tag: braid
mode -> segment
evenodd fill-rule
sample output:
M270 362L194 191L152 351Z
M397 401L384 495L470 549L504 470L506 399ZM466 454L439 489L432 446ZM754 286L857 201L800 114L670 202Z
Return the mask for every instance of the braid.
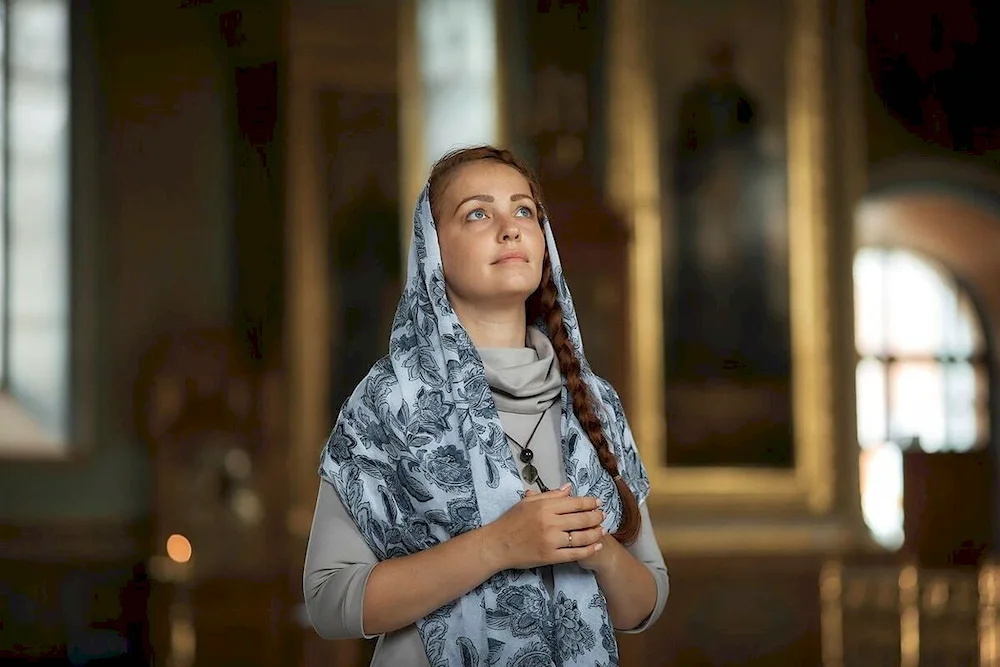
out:
M635 496L619 473L618 462L605 435L603 426L595 411L593 397L582 376L581 362L576 355L564 324L563 312L557 298L556 286L553 279L550 260L546 252L539 289L529 298L528 307L529 316L543 317L556 354L561 372L566 381L571 398L574 413L595 449L602 466L614 480L623 506L623 517L618 530L613 536L621 543L629 545L637 539L641 525L641 513Z

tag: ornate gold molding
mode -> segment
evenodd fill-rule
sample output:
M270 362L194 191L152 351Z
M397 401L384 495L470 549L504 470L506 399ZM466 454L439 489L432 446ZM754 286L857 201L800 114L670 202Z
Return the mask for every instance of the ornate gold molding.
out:
M419 70L419 47L417 29L417 0L400 0L398 7L398 83L397 88L399 99L400 231L401 264L405 271L411 238L413 210L416 199L424 185L426 175L424 141L424 93Z
M980 569L978 587L979 597L979 650L981 667L1000 667L1000 610L1000 566L990 561Z
M788 469L670 468L666 465L667 424L663 413L664 393L661 230L664 223L661 206L657 94L648 16L650 0L622 0L610 4L608 124L609 148L607 187L611 201L629 221L632 231L630 268L632 357L631 418L639 446L650 473L653 488L652 505L664 508L683 506L719 506L751 510L797 510L818 516L831 510L835 500L834 389L832 385L835 353L831 346L830 317L831 210L827 145L831 125L826 110L826 95L830 84L827 70L826 3L809 0L788 0L787 100L788 198L793 406L795 468Z
M329 410L330 383L329 370L330 352L338 332L329 322L332 293L327 252L329 230L325 206L326 188L320 142L322 126L321 93L332 90L385 93L394 92L399 79L395 6L372 3L360 11L355 6L318 3L296 3L289 15L288 87L285 113L286 175L286 262L287 268L285 349L289 447L287 457L290 491L287 525L290 534L304 543L314 508L319 479L316 473L321 449L335 418Z
M847 527L836 521L758 521L743 519L679 522L653 516L652 524L661 550L667 559L677 556L703 556L707 554L731 556L764 556L780 554L814 555L818 556L843 553L856 541L856 537Z

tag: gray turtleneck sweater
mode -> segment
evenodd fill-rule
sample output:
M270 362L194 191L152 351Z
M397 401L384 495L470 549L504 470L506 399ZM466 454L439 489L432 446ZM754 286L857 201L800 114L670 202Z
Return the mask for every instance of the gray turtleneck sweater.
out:
M566 482L560 447L561 408L559 399L562 381L553 349L547 337L535 328L528 328L528 347L505 349L479 349L504 431L515 441L532 449L539 477L547 487L554 489ZM320 486L305 562L304 575L305 604L311 623L319 635L328 639L369 638L362 627L364 594L367 580L378 559L368 547L332 485L323 479ZM642 532L628 551L650 569L657 586L656 604L650 616L638 627L624 632L642 632L659 618L670 590L667 571L653 532L647 508L642 504ZM371 667L429 667L415 624L394 632L379 636ZM512 443L511 451L520 469L520 448ZM551 568L543 568L543 577L551 589ZM538 490L537 485L525 482L523 487ZM526 442L537 423L537 428L530 444Z

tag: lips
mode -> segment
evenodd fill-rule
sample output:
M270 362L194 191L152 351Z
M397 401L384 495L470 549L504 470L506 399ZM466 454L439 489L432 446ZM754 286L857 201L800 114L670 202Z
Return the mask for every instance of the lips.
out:
M516 252L509 252L503 254L494 261L494 264L497 264L511 262L521 262L528 263L528 258L524 253Z

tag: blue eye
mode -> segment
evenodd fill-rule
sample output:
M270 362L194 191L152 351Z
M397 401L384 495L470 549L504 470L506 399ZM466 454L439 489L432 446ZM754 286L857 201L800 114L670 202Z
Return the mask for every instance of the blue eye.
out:
M530 208L526 206L520 206L515 213L515 216L519 217L523 217L530 218L534 216L534 212Z
M472 211L467 214L466 220L473 221L485 220L487 216L485 210L481 208Z

